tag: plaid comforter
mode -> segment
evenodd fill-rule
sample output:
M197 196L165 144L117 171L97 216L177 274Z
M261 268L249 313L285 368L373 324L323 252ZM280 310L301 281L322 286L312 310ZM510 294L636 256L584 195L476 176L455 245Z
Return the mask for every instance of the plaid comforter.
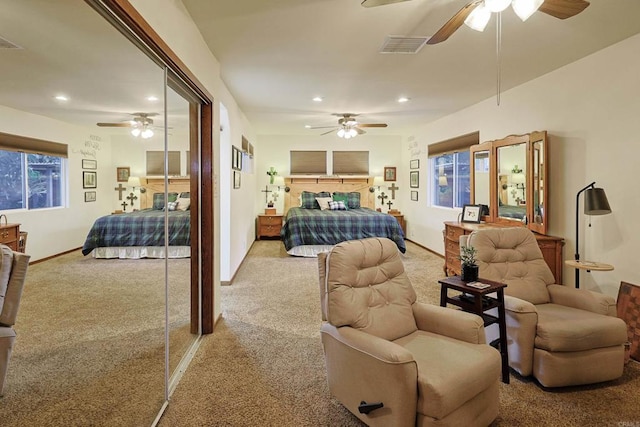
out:
M165 212L161 210L147 209L135 212L104 216L97 219L90 230L82 249L83 255L88 255L94 248L101 247L153 246L165 246L164 238L165 234L164 225ZM169 246L190 246L190 211L169 211L168 215L169 223Z
M329 210L295 208L290 208L286 216L284 225L281 231L281 236L287 251L296 246L307 245L334 245L343 241L373 237L386 237L394 241L403 254L406 250L403 232L397 221L393 216L366 208L333 211Z

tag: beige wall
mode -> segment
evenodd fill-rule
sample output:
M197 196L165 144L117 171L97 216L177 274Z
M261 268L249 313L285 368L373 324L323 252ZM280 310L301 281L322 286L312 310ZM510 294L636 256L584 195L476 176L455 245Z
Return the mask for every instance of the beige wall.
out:
M637 186L637 163L640 153L638 137L638 118L640 114L640 55L640 34L619 43L502 94L500 107L492 98L419 129L403 143L408 149L403 151L407 163L411 152L424 158L428 144L478 130L482 141L538 130L548 130L550 140L550 234L565 237L564 259L573 258L575 238L575 198L577 191L593 181L606 190L613 214L592 217L592 228L586 226L585 216L580 212L580 258L613 264L616 270L609 272L581 273L582 288L595 289L616 296L621 280L640 284L640 272L635 267L637 249L640 245L639 221L636 213L640 211L640 191ZM442 221L456 219L460 210L436 208L419 202L408 211L408 234L410 238L443 254ZM573 284L574 270L564 268L565 283ZM426 162L421 162L421 169L426 173ZM423 179L421 197L427 186Z

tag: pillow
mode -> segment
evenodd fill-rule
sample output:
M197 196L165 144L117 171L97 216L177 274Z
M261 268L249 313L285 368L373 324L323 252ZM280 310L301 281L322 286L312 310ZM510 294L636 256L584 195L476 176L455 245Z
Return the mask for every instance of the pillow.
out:
M343 201L330 201L328 202L329 206L329 209L332 210L347 210L347 208Z
M306 191L302 191L301 196L301 203L300 207L308 209L321 209L317 201L316 202L316 197L326 198L325 197L331 198L331 194L327 192L314 193Z
M176 202L177 202L177 210L184 211L189 210L190 208L190 198L183 198L179 197ZM184 194L183 192L181 195Z
M167 205L167 210L170 211L174 211L177 209L178 203L177 201L172 201L174 202L168 202Z
M333 200L331 197L316 197L316 200L319 205L321 210L328 210L329 208L329 202Z
M332 197L333 201L340 201L344 202L345 206L349 205L348 204L348 198L347 193L344 193L334 192Z
M153 209L158 210L163 210L165 205L164 200L164 193L154 193L153 196L153 206L152 204ZM169 202L173 202L177 200L178 194L179 193L173 192L172 193L168 193L168 200Z
M351 192L347 193L341 192L333 192L334 200L343 200L348 208L349 209L356 209L361 207L360 203L360 199L361 195L359 192ZM336 199L335 195L338 195L338 198Z
M189 199L190 197L190 192L182 192L178 194L178 199L182 198L185 199Z

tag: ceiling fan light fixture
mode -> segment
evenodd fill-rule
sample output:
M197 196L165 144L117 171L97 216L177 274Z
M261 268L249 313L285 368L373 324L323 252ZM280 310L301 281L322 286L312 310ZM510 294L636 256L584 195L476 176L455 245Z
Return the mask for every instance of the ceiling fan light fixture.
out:
M511 4L512 0L484 0L484 5L489 11L494 12L496 13L501 12L504 10Z
M143 139L147 139L152 137L154 134L154 132L149 128L145 128L140 134Z
M131 130L131 134L135 137L136 137L140 136L141 132L141 129L137 127L136 127Z
M538 10L542 4L543 4L544 0L512 0L512 7L514 11L517 15L523 22L527 20L530 16Z
M345 130L344 128L340 128L337 132L337 136L341 138L345 138Z
M471 12L464 22L467 26L474 30L481 32L485 29L489 21L491 16L491 11L484 4L480 4Z

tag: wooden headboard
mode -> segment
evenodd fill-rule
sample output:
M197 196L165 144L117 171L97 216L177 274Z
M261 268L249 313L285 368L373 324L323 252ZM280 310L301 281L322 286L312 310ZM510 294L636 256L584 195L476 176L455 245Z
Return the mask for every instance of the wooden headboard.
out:
M140 209L152 208L153 204L153 193L164 193L164 177L148 177L146 178L141 178L141 184L146 190L146 192L140 194ZM190 177L173 177L168 179L168 192L190 192Z
M361 206L373 209L375 209L375 200L374 193L370 192L370 189L373 185L373 177L350 177L330 176L326 177L312 176L293 176L285 178L285 187L289 188L289 192L285 192L284 203L284 214L286 215L290 207L299 206L299 198L302 191L307 191L317 193L322 191L331 192L358 192L361 194L360 199Z

